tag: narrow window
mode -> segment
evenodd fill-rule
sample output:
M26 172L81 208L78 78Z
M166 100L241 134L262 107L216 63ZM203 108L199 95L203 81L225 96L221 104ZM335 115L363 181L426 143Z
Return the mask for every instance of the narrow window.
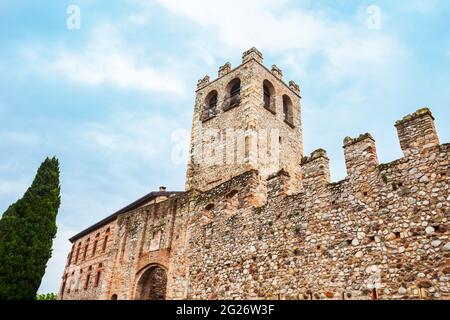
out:
M240 95L240 81L238 82L232 86L230 93L231 98L232 97L236 97Z
M87 274L86 281L84 287L85 290L88 289L90 278L90 274Z
M67 272L64 276L63 283L61 289L60 297L63 298L65 290L67 280L68 276Z
M80 251L80 247L81 243L79 243L78 246L75 257L75 264L78 263L79 255Z
M70 293L72 284L74 284L74 276L75 272L73 270L70 277L69 285L67 289L67 293L69 294Z
M117 300L118 298L117 294L113 294L111 297L111 300Z
M266 108L270 108L270 99L271 97L269 87L268 89L267 85L265 85L263 86L264 102L264 107Z
M77 281L77 286L75 290L77 292L78 292L81 285L83 270L84 269L80 269L80 272L79 277Z
M213 90L206 96L205 103L201 116L201 121L205 121L215 116L217 112L216 111L218 99L218 95L216 90Z
M73 255L75 248L74 248L75 246L73 245L70 252L68 256L67 263L66 265L69 266L71 264Z
M97 248L98 240L95 240L94 244L93 245L92 256L95 256L96 248Z
M96 250L97 249L98 241L100 235L101 234L97 233L95 239L95 241L93 245L92 256L95 256Z
M274 101L275 95L275 90L273 86L268 80L264 80L263 85L263 93L264 107L271 112L275 114L276 113L275 104L275 99Z
M96 275L95 282L94 286L97 287L98 287L98 286L100 279L101 275L101 271L99 270Z
M241 86L240 79L236 78L229 83L227 87L228 94L229 96L225 103L223 107L224 111L228 110L240 104L240 94Z
M293 119L293 107L291 99L286 95L284 95L283 98L283 105L284 121L292 127L294 126Z
M378 300L378 293L376 288L373 288L372 291L372 300Z
M86 242L85 248L83 254L83 260L85 260L86 259L89 246L89 243L90 239L88 238Z
M217 105L217 92L213 92L213 93L208 102L208 108L211 109L215 109Z
M110 228L108 228L105 233L105 234L102 250L104 252L106 250L108 239L110 232Z
M102 251L105 251L106 249L107 244L108 240L108 234L107 236L106 234L104 239Z
M103 267L102 263L99 263L97 270L97 271L94 284L95 287L98 287L100 281L102 269Z

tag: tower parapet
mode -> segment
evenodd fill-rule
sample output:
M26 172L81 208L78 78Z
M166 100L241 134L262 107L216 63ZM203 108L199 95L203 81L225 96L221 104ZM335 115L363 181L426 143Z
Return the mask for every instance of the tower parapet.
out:
M300 89L299 85L294 81L293 80L289 81L289 88L295 93L300 96Z
M303 186L305 190L312 190L330 183L329 159L325 150L323 149L318 149L313 151L310 156L305 156L302 160L301 164L303 175L302 180Z
M230 73L232 68L230 63L228 62L226 63L222 66L219 68L218 74L218 77L221 77L229 73L229 71Z
M428 108L422 108L413 113L406 116L401 120L397 121L395 125L397 129L401 148L406 156L413 154L418 154L425 150L425 149L439 145L439 139L436 130L432 113Z
M267 178L267 190L269 195L273 197L282 196L287 195L289 191L289 186L290 176L288 172L287 172L283 169L282 169L276 173L273 174Z
M207 75L206 74L203 78L198 80L197 85L197 90L198 90L204 87L209 84L210 80L210 77Z
M283 74L282 70L275 65L272 65L271 71L274 76L280 80L284 79L283 78Z
M252 47L252 48L244 52L242 56L242 63L245 63L253 59L257 61L262 64L263 62L263 56L261 52L254 47Z
M356 138L345 137L344 142L344 150L345 160L347 171L347 175L350 177L354 177L356 178L363 174L374 170L378 165L378 157L377 157L375 141L370 133L365 133Z

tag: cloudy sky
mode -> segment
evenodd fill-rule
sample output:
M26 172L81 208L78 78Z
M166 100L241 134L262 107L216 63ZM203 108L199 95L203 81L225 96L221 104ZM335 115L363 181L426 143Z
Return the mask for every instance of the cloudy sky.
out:
M286 80L293 79L301 85L305 149L306 154L320 147L327 150L331 159L333 181L346 177L341 143L344 137L371 131L376 140L380 161L389 162L402 156L393 122L423 106L429 106L433 111L442 143L450 141L450 34L449 30L450 2L446 0L398 1L229 0L225 1L197 0L102 1L98 0L32 1L2 0L0 6L0 214L13 202L20 198L33 179L36 169L46 156L57 156L61 163L62 205L58 218L58 236L54 243L54 252L41 287L40 292L57 292L70 245L67 239L79 231L161 185L165 185L171 190L183 190L185 174L185 160L173 161L173 154L179 144L177 138L190 130L196 81L208 73L214 79L219 66L228 61L237 67L243 51L255 45L263 53L266 66L276 64L283 70ZM67 7L73 4L81 9L81 29L67 29ZM379 8L381 16L379 28L373 15Z

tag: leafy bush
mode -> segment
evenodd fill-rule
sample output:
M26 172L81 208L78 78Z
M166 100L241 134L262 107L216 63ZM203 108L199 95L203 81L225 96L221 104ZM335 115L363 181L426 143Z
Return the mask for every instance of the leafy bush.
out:
M36 300L58 300L58 298L57 294L53 293L49 293L45 294L40 294L36 295Z

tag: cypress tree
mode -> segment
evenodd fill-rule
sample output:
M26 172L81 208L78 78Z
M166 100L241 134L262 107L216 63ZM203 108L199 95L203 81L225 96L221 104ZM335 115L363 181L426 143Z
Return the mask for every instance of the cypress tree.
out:
M46 158L39 168L32 184L22 198L8 208L0 220L0 300L34 300L39 287L52 251L52 243L56 233L56 218L60 204L59 163L56 158Z

